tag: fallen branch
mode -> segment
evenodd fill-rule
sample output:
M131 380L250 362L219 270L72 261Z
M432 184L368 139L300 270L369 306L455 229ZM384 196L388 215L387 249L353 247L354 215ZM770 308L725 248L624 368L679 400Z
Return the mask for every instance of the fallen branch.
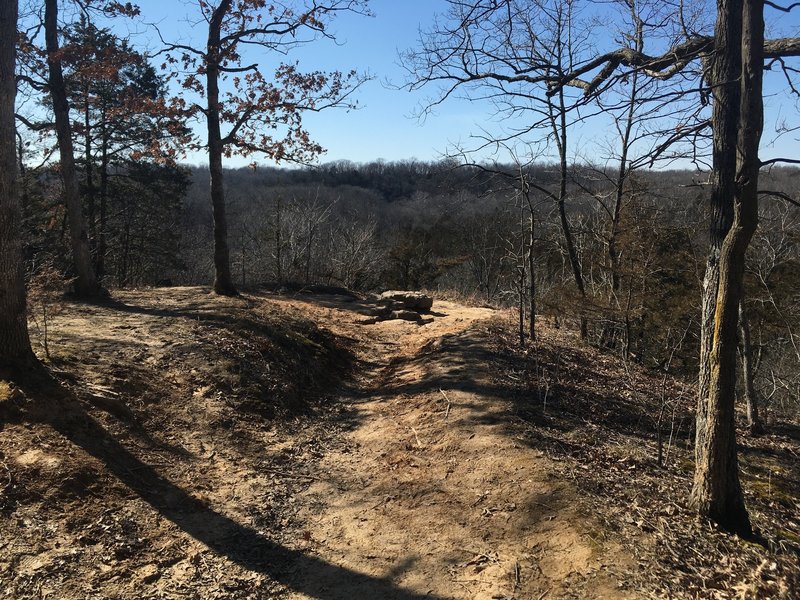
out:
M447 404L443 420L447 421L451 407L451 401L442 389L438 389L444 398L446 400Z
M411 427L412 432L413 432L416 439L417 444L419 448L423 448L423 446L420 440L416 430L414 427Z

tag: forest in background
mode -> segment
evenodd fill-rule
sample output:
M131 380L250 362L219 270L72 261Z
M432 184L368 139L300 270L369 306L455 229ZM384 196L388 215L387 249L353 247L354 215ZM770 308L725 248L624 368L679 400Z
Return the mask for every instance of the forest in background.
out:
M395 288L428 290L482 304L520 307L529 320L532 289L538 316L577 329L582 317L588 321L590 342L643 365L692 380L698 367L700 293L707 245L707 174L679 170L637 173L630 181L619 234L619 288L614 291L608 249L610 229L602 169L585 166L572 167L568 213L586 282L587 298L580 298L576 292L555 204L541 194L533 198L534 234L532 247L530 211L511 165L460 166L452 161L430 162L410 161L361 164L338 162L305 169L245 168L226 171L231 264L237 287L268 285L293 289L310 285L338 286L364 292ZM213 227L206 168L138 164L135 170L114 173L110 180L105 223L86 205L90 232L103 231L103 257L98 255L100 243L93 234L94 262L103 265L103 284L110 287L205 284L213 279ZM800 322L800 212L782 198L766 198L761 207L761 226L747 257L746 304L750 319L755 391L766 412L795 416L800 408L800 356L796 332ZM49 169L27 171L24 179L26 248L29 273L34 282L53 268L69 277L63 207L49 191L55 178ZM765 178L765 188L789 194L798 187L800 168L773 168ZM545 186L557 185L557 168L546 165L529 166L527 176Z

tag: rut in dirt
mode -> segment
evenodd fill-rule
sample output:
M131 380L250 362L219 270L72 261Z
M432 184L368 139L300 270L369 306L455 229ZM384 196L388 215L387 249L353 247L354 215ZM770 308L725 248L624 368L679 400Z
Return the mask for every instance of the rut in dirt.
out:
M495 377L500 358L493 348L493 311L440 302L435 306L439 316L425 326L392 321L362 327L344 312L327 314L328 322L337 322L342 333L362 339L364 366L356 386L343 397L351 425L344 450L330 453L321 459L318 477L300 497L306 551L332 564L371 578L364 580L338 578L299 567L293 581L316 582L322 594L318 596L294 588L290 598L386 598L373 587L375 580L388 583L410 593L439 598L539 598L544 592L556 597L568 590L583 597L626 597L618 588L619 575L607 566L609 555L620 550L593 543L583 528L587 518L578 514L574 488L556 477L542 453L523 444L512 417L514 391Z

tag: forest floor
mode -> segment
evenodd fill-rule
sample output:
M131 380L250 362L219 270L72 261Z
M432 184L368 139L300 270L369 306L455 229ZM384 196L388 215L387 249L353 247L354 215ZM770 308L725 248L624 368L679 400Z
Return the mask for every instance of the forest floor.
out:
M67 303L49 317L50 382L0 382L0 598L132 598L497 599L689 597L796 597L800 567L798 429L785 424L743 445L742 458L747 502L762 538L756 542L730 537L694 520L683 504L691 473L689 389L581 345L565 332L542 327L543 338L528 350L515 350L503 312L436 300L429 324L393 320L364 325L366 302L345 295L249 293L240 298L219 298L198 287L114 292L115 302L102 305ZM655 429L664 431L662 466L657 466Z

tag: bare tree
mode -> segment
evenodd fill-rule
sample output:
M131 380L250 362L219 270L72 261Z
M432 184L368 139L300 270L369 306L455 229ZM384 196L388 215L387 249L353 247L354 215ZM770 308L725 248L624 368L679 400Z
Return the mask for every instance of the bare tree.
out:
M365 79L355 73L300 73L294 64L281 64L276 71L273 83L266 78L257 62L246 64L247 48L281 54L321 37L333 38L325 23L339 13L346 11L366 14L366 0L337 0L279 3L267 8L262 0L221 0L214 2L198 0L198 9L207 25L207 44L201 48L179 43L167 43L165 51L168 63L181 63L184 88L203 95L206 104L187 106L187 115L202 114L206 122L211 185L210 193L214 222L215 293L226 295L237 294L231 277L223 173L223 156L235 153L247 156L258 152L277 161L307 162L324 151L302 127L302 113L337 107L351 107L350 95ZM220 86L227 81L233 87L227 92Z
M450 3L455 12L452 27L436 35L432 44L423 39L423 51L410 56L426 59L411 66L417 83L441 82L446 89L437 101L442 101L463 85L478 83L491 87L490 97L515 98L521 89L533 96L545 85L548 97L559 99L567 87L582 89L585 99L601 95L621 85L633 73L675 84L674 98L688 98L693 91L700 90L696 110L655 148L654 157L664 154L664 149L694 137L710 125L712 129L711 243L704 285L696 449L696 467L691 503L698 512L730 530L749 535L751 528L739 481L735 434L735 395L739 313L745 253L758 223L758 180L760 167L759 148L763 124L762 82L766 59L780 60L800 54L800 39L764 40L764 5L788 12L799 5L782 6L763 0L718 0L714 36L702 33L678 11L671 48L659 55L646 54L646 44L626 45L593 55L570 51L565 63L555 53L532 53L541 36L526 33L524 23L514 31L525 31L526 44L514 38L509 28L503 28L497 21L519 15L548 14L558 6L573 7L575 0L547 3L518 0L473 0ZM711 119L701 119L703 102L711 99ZM516 61L523 52L526 60Z
M748 427L750 434L755 435L763 432L763 426L759 414L759 406L755 384L755 369L751 339L750 319L745 304L744 293L740 300L739 313L740 345L742 368L742 377L744 385L744 393L746 404Z
M569 84L579 87L588 95L612 84L619 71L639 70L651 77L669 79L683 73L693 61L704 60L708 66L705 74L712 100L711 126L713 130L711 211L712 215L711 244L704 284L701 341L701 361L696 440L696 469L690 503L698 512L731 531L749 535L751 528L739 481L735 434L735 402L737 334L745 252L758 224L758 203L759 147L763 124L762 83L765 59L800 55L800 39L764 40L764 0L719 0L714 37L692 34L660 56L651 56L625 47L601 55L552 83L553 90Z
M569 190L570 131L576 120L582 118L577 112L577 105L584 103L563 85L551 95L547 93L546 82L572 70L587 50L584 36L579 30L576 12L577 0L475 0L465 1L448 0L449 10L444 21L422 36L419 49L406 52L402 58L408 74L407 88L416 89L430 85L439 86L438 95L428 102L425 110L430 110L463 89L494 102L498 112L509 122L523 121L523 125L506 130L501 134L482 134L476 152L492 148L497 152L507 148L509 141L522 138L529 142L532 135L543 148L555 148L556 174L552 183L530 179L527 185L549 198L557 208L557 216L563 239L565 251L577 292L582 304L586 297L586 283L568 210ZM587 337L587 320L583 315L580 320L581 338ZM533 156L539 156L542 152L535 150ZM538 76L527 76L536 70Z

